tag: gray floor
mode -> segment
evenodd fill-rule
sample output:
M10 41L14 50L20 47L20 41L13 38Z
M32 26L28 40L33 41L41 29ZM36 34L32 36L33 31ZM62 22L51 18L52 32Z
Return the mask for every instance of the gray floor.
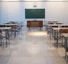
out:
M40 28L36 29L32 29L32 27L29 31L26 27L23 27L22 33L19 35L18 35L16 39L12 39L10 45L8 45L7 49L6 47L2 48L4 47L0 47L0 64L67 64L65 58L64 59L65 53L64 47L63 49L62 47L56 48L54 45L55 41L54 40L50 40L48 35L46 31L44 29L46 28L44 28L41 30L38 29Z

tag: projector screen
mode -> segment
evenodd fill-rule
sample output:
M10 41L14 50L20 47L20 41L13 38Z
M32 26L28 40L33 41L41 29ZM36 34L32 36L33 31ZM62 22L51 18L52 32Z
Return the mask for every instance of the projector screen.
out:
M25 9L25 18L28 19L44 19L45 17L45 9Z

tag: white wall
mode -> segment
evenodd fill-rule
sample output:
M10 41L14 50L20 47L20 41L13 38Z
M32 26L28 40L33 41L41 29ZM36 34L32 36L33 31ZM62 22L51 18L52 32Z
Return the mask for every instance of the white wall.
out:
M25 8L34 8L33 5L34 2L30 1L32 2L12 2L6 1L8 2L4 1L6 2L0 2L1 4L0 5L1 5L0 9L1 13L1 23L5 23L11 21L20 21L18 22L22 21L24 24L25 26L27 22L25 22L29 19L25 19ZM37 3L37 7L35 8L45 8L45 19L42 20L46 21L51 21L49 20L54 21L54 20L67 24L68 22L68 2L57 2L53 1L51 2L35 2Z
M0 11L0 24L1 22L1 9ZM1 1L0 3L0 9L1 7Z

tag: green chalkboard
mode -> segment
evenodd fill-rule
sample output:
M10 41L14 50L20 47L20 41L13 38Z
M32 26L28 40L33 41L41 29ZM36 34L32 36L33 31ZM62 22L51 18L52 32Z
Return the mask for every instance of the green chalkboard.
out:
M27 19L31 19L36 18L34 19L39 18L37 19L43 18L41 19L45 18L45 9L25 9L25 18Z

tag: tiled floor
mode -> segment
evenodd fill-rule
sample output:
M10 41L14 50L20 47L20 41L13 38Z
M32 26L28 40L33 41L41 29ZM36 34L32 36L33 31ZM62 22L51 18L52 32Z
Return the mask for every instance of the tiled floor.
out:
M44 30L42 30L46 28L44 28L41 30L38 29L40 28L36 29L32 29L32 28L29 30L25 27L24 26L21 34L17 36L17 38L12 40L10 44L6 49L6 47L4 48L0 47L0 64L67 64L64 57L65 53L65 52L64 48L56 48L54 45L55 41L49 39L47 32Z

